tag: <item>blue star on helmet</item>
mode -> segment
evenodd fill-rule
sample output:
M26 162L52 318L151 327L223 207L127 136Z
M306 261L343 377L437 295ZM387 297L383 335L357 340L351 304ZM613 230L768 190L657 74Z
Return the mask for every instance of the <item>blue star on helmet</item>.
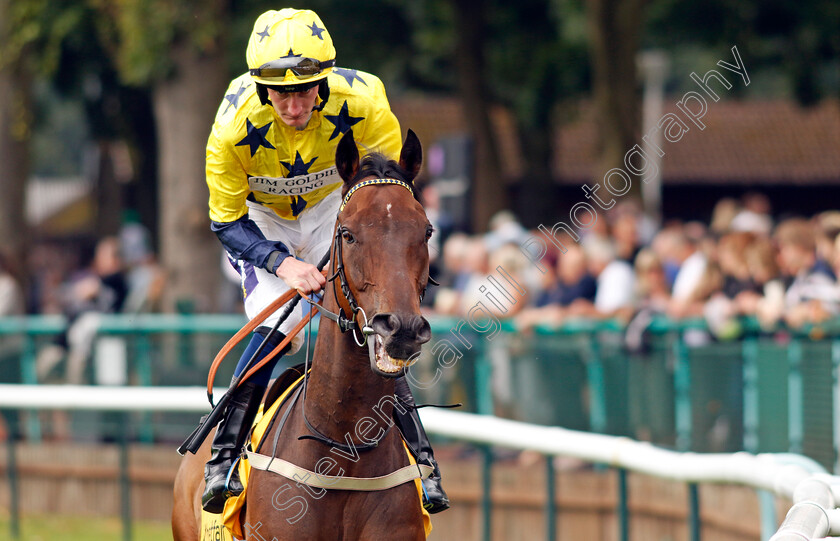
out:
M224 112L226 114L232 104L235 109L238 108L238 101L244 91L251 84L247 85L240 84L240 88L235 93L226 95L225 98L229 102Z
M313 21L312 25L307 27L308 28L310 29L312 33L311 36L316 36L321 40L323 41L322 33L325 31L325 28L321 28L317 26L317 22Z
M292 49L291 46L287 54L288 55L286 55L280 58L288 58L297 57L301 57L301 54L294 54Z
M253 157L261 145L262 146L269 149L276 149L266 138L266 134L271 126L272 122L269 122L263 126L258 128L253 125L250 120L246 118L247 135L239 142L234 146L240 146L249 145L251 156Z
M345 100L340 110L338 115L323 115L326 119L334 124L335 128L329 139L330 141L339 135L343 135L352 128L352 126L364 119L364 117L352 117L349 113L347 101Z
M280 161L281 164L288 169L290 177L293 177L310 173L309 169L317 159L317 156L308 162L304 162L299 152L296 152L294 163Z
M333 71L345 78L349 86L352 87L355 80L357 80L361 82L367 86L367 83L358 75L357 70L336 67Z
M269 26L267 24L264 29L260 32L257 33L258 36L260 36L260 41L261 43L263 39L267 37L271 37L268 31Z

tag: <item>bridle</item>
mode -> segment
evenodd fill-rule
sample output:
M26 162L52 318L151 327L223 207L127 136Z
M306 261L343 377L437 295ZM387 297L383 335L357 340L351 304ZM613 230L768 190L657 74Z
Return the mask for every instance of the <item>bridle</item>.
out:
M339 208L336 223L334 240L330 259L333 263L335 271L327 280L332 282L335 298L339 299L337 288L339 286L352 313L348 318L340 304L337 313L326 309L322 305L304 297L311 305L319 310L322 316L335 322L342 333L352 330L354 340L359 347L367 345L371 364L375 364L374 340L368 338L376 332L369 324L366 312L358 303L352 292L346 275L343 254L343 234L347 231L341 223L340 216L353 194L363 187L374 185L395 185L402 186L414 196L414 191L408 183L399 179L385 178L377 178L363 181L356 184L347 192ZM307 420L305 408L306 379L304 377L303 390L304 397L303 418L312 435L302 435L297 439L312 439L348 452L374 449L385 437L393 424L389 425L380 438L370 443L348 445L330 438L319 431ZM307 343L305 374L308 374L309 350L309 339ZM359 325L357 317L361 311L363 324ZM428 283L438 285L430 276ZM421 301L428 284L420 295ZM358 338L357 331L363 336ZM312 335L310 327L309 338Z
M367 315L363 308L357 302L350 288L345 271L342 236L348 230L341 225L340 214L344 209L354 193L361 188L372 185L396 185L404 187L413 195L414 191L408 183L398 179L386 178L377 178L363 181L356 184L346 194L339 208L332 251L330 259L334 264L335 271L327 280L332 282L335 298L339 299L336 287L336 278L352 313L352 317L348 317L340 305L337 313L332 312L320 305L313 303L307 299L325 317L335 322L342 333L352 330L354 339L359 347L363 347L367 344L368 336L374 334L373 328L369 326ZM421 302L429 285L440 285L430 276L420 295ZM360 326L357 321L357 316L361 312L364 323ZM361 332L362 338L358 336L357 331ZM373 356L373 350L371 345L371 356Z

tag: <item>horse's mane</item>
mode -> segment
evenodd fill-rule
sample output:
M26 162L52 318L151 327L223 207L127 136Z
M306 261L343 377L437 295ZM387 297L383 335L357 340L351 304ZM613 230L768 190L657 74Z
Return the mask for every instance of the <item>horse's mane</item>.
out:
M381 153L374 152L367 155L362 159L357 173L349 184L345 184L344 193L345 193L361 180L374 176L378 178L390 178L400 180L411 186L413 195L416 200L420 201L419 193L412 180L409 180L409 173L404 169L395 161L389 159Z

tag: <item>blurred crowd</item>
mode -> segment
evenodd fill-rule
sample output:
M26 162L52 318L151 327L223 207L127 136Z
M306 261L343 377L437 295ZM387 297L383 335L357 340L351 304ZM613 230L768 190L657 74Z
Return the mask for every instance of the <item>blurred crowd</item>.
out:
M489 232L482 235L449 234L435 258L442 286L428 305L436 312L464 318L478 301L499 318L511 318L518 329L526 330L536 325L557 326L573 318L616 318L629 322L664 315L674 319L705 317L711 333L721 338L738 336L740 316L754 316L764 329L774 329L780 322L792 327L819 323L840 314L840 211L827 211L811 217L787 217L775 221L768 198L758 193L748 193L739 200L727 198L716 203L710 222L669 220L659 227L644 215L633 201L621 203L604 213L577 238L558 236L560 248L538 230L526 231L508 211L494 217ZM500 265L528 291L512 305L499 307L479 294L480 286ZM548 250L539 260L521 246L530 238L540 238Z
M641 329L658 314L674 319L705 318L711 334L723 339L737 337L741 331L741 316L752 316L768 331L781 323L794 328L825 321L840 314L840 211L827 211L811 217L775 217L768 199L760 193L748 193L739 200L724 198L715 205L709 222L670 220L658 226L633 201L621 202L599 216L578 238L557 235L558 246L539 230L527 231L509 211L496 214L485 234L469 235L453 230L452 221L441 211L432 185L423 192L428 214L437 231L430 243L432 274L442 285L430 288L424 302L428 312L465 318L479 302L488 317L508 318L522 332L537 326L559 326L572 319L618 319ZM84 252L55 244L35 245L19 268L15 259L0 254L0 316L25 314L63 314L69 322L68 330L38 353L37 368L39 379L48 381L65 359L66 381L81 382L101 314L153 312L160 310L165 274L157 262L147 230L135 220L126 220L118 235L100 238L86 258ZM505 282L499 268L525 292L511 288L507 297L489 295L488 275ZM240 310L238 276L231 275L226 287L231 294L227 304L229 311ZM522 245L532 238L540 239L547 249L537 260ZM23 272L27 278L25 291L20 285Z
M106 236L99 239L88 249L51 242L36 244L29 249L26 259L18 266L15 258L0 254L0 316L29 314L64 315L68 323L66 329L38 351L36 365L38 381L48 381L56 377L70 383L82 383L101 316L107 314L152 312L159 309L165 276L156 259L147 230L135 220L127 219L116 236ZM62 376L54 373L61 364L66 372Z

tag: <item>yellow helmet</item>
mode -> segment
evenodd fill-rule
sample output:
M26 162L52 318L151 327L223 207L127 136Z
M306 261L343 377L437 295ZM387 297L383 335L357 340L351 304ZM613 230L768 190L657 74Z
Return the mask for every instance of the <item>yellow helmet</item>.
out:
M253 81L267 85L288 87L291 92L298 88L315 86L316 82L325 79L335 66L335 49L331 38L320 18L313 11L286 8L279 11L270 10L264 13L257 19L247 47L246 56L248 67Z

